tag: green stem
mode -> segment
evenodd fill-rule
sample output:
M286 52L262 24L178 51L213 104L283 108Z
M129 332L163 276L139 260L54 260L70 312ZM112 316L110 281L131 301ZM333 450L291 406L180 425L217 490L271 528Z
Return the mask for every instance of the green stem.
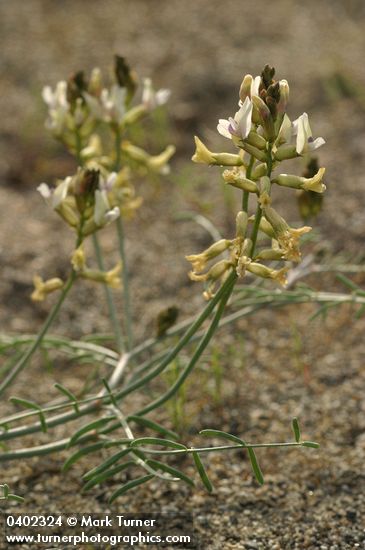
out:
M161 450L149 449L145 447L136 447L142 452L148 454L174 455L179 454L187 454L195 452L199 452L205 453L225 451L228 450L256 448L267 448L290 447L305 447L307 446L302 444L307 442L305 441L301 442L294 442L272 443L250 444L225 445L214 447L187 448L185 449Z
M162 450L148 449L144 447L137 447L135 448L146 454L169 455L189 454L194 452L205 453L219 452L239 449L274 448L281 448L279 447L290 448L300 447L307 448L304 442L292 442L257 444L233 445L228 445L213 447L189 448L184 449ZM42 456L66 449L71 439L69 438L30 448L17 449L13 451L5 452L0 454L0 462L4 462L12 460L28 458L36 456ZM87 436L78 442L79 444L87 441L91 437ZM116 441L114 446L118 446Z
M133 346L133 340L132 321L128 271L127 259L125 251L125 246L124 227L121 214L120 216L116 221L120 257L122 262L123 297L124 313L125 326L127 338L127 350L129 351ZM114 125L112 128L114 132L115 140L115 171L119 172L121 168L121 146L122 136L121 131L118 125Z
M243 192L242 203L242 210L247 213L248 211L249 198L249 194L248 190ZM255 162L255 157L251 156L248 167L247 166L246 176L249 180L251 177L252 169Z
M49 314L45 322L33 344L11 370L5 379L0 385L0 396L5 389L9 386L20 372L24 369L31 358L40 345L44 337L59 311L76 278L76 272L72 271L64 286L57 302Z
M119 251L122 264L123 295L124 312L125 324L127 339L127 350L132 349L133 345L133 335L132 326L131 305L130 300L129 281L127 261L125 250L124 233L123 221L120 216L116 221L117 232L119 245Z
M181 350L191 339L216 306L236 278L235 272L232 272L214 297L207 305L196 320L190 326L176 345L159 365L146 375L133 383L132 382L114 396L117 402L129 394L143 386L159 375L173 360ZM69 412L57 415L47 421L48 428L68 422L85 415L99 410L103 402L107 397L106 395L102 397L100 395L95 402L79 408L79 412ZM41 423L35 423L31 425L22 426L6 431L0 435L0 440L7 440L19 437L28 434L37 432L41 430Z
M190 361L176 381L169 389L168 391L150 404L136 413L137 415L142 416L169 400L177 392L184 382L194 367L212 338L218 326L228 300L232 292L236 280L236 276L228 286L220 301L218 308L208 329L201 340Z
M124 348L123 338L120 325L118 318L116 309L111 290L106 283L104 287L106 298L109 314L115 335L118 351L122 352ZM92 234L92 238L97 262L100 270L105 271L103 255L96 232ZM75 131L76 151L75 154L77 162L81 168L83 165L83 161L81 157L81 151L82 145L80 133L77 127Z
M253 257L255 250L258 234L260 223L262 216L262 210L260 204L258 203L255 216L254 224L251 236L252 245L251 246L250 257Z
M262 209L258 202L255 217L254 224L251 237L252 244L250 254L251 259L254 254L258 235L260 223L263 214ZM272 159L272 144L269 144L267 152L267 178L271 176L273 162Z
M220 301L237 277L236 273L233 270L232 272L216 294L196 320L188 329L176 345L162 362L157 367L140 379L128 385L115 395L117 400L123 399L128 394L145 385L161 373L175 358L181 350L191 339L205 320L213 310L218 302Z
M292 304L315 302L322 303L332 303L343 304L348 303L365 305L365 298L354 295L320 292L322 293L294 292L290 292L289 300L286 299L286 294L272 295L262 296L258 305L257 298L253 298L244 304L246 307L225 317L220 324L221 327L235 321L243 316L260 308L269 305L272 307L281 307ZM100 409L101 403L101 399L100 395L94 395L85 399L77 400L77 403L80 407L80 413L72 412L57 415L46 421L49 428L66 423L84 415L93 413ZM10 440L25 435L41 431L41 424L38 422L34 424L21 426L15 428L9 429L0 434L0 441ZM10 416L2 419L1 424L5 425L12 422L39 415L39 411L27 411ZM54 412L64 408L74 407L74 402L65 402L60 404L48 406L42 409L43 413ZM107 394L102 398L102 402L107 403L108 399ZM191 343L196 338L196 334L190 340ZM132 350L131 356L135 356L135 350ZM84 406L89 403L88 407Z
M104 284L104 289L110 317L114 331L118 349L119 353L124 350L124 346L120 323L119 323L116 309L111 290L108 285ZM92 238L96 257L98 265L100 270L105 271L105 267L102 252L97 235L96 233L93 233Z

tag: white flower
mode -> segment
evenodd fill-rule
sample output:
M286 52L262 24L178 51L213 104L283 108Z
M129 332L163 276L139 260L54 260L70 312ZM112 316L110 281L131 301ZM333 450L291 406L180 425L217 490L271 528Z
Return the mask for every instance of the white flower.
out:
M102 90L99 98L85 92L84 91L84 96L91 112L95 119L104 121L104 122L109 123L113 122L119 125L122 121L126 110L125 106L127 90L114 83L110 90L105 88Z
M67 117L70 110L70 106L67 100L67 84L65 80L58 82L54 91L50 86L43 87L42 96L48 107L48 117L46 121L46 127L57 136L61 136L67 123Z
M252 123L252 113L253 105L250 98L247 96L245 100L233 118L230 117L228 120L220 119L217 128L218 132L225 137L229 139L233 137L241 139L246 139L251 129Z
M119 217L120 212L118 206L111 209L107 195L107 192L104 190L99 190L99 189L95 191L94 223L99 227L103 226L113 221Z
M296 150L298 154L302 154L311 151L315 150L324 144L325 140L321 137L313 139L308 117L307 113L303 113L300 117L293 122L293 133L296 137Z
M56 109L60 107L68 109L69 105L67 99L67 82L65 81L58 82L54 91L52 89L50 86L45 86L42 91L42 97L45 102L48 106L48 107L52 109Z
M168 100L171 94L170 90L166 89L161 89L156 92L153 88L152 84L152 80L149 78L145 78L144 81L142 95L142 103L148 111L152 110L157 107L165 104Z
M113 190L115 182L116 182L118 174L116 172L112 172L105 178L100 175L99 186L99 190L109 192Z
M293 132L293 126L287 114L285 114L275 143L278 146L285 143L290 143L291 141L292 136Z
M58 186L53 189L51 189L46 183L42 183L36 188L41 195L51 207L55 210L63 203L67 196L69 187L72 179L71 177L67 177L67 178L59 183Z

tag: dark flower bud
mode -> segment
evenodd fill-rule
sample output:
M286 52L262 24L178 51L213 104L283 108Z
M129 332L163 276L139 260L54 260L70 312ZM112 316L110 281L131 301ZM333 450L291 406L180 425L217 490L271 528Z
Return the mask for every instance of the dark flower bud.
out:
M158 315L156 323L157 324L156 331L156 335L158 339L164 336L168 329L172 327L176 323L179 313L179 308L175 306L171 306L161 311Z
M135 73L131 70L129 66L126 62L124 57L115 55L115 60L114 71L116 80L120 87L126 88L128 93L127 100L130 101L135 93L137 86L137 79Z
M99 178L100 174L99 170L80 170L76 176L74 186L74 194L77 206L80 213L84 212L84 210L94 202L95 198L95 191L97 190L99 183Z
M273 82L273 78L275 74L275 68L267 64L263 69L261 75L262 83L265 89L267 89Z
M70 104L72 108L75 106L77 99L81 99L83 103L84 101L83 92L87 90L87 82L85 78L84 71L79 71L72 74L69 78L67 82L67 89L66 94L67 100Z

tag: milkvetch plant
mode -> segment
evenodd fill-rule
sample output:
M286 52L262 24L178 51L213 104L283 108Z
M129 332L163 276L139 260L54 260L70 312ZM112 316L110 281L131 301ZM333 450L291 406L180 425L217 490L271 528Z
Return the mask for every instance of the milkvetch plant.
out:
M212 446L189 446L179 442L176 433L146 416L175 397L203 354L218 328L265 306L278 307L292 303L317 302L322 309L350 301L365 306L365 293L345 277L341 280L351 288L351 295L312 291L307 287L292 289L287 285L305 276L295 265L301 261L300 238L311 230L310 226L292 227L276 209L271 194L273 185L285 193L291 190L321 194L326 190L323 180L325 169L321 167L302 176L286 173L282 167L287 159L306 157L325 143L322 138L314 138L306 112L292 122L287 113L289 86L286 80L274 81L274 68L265 66L260 76L245 75L240 88L238 110L233 117L219 120L218 132L235 146L235 152L213 152L196 136L194 162L224 167L223 178L225 184L241 190L242 194L236 217L236 234L217 240L203 251L185 256L191 264L190 279L204 283L205 308L194 318L176 324L178 309L170 307L159 315L157 337L134 343L127 263L124 244L125 222L143 204L135 189L135 177L151 173L166 174L175 148L171 145L155 157L131 141L129 134L132 127L169 99L168 89L154 90L150 79L145 79L140 100L136 101L137 79L123 58L116 56L112 81L105 85L100 69L94 69L88 79L82 71L42 92L48 109L47 128L76 157L76 172L53 185L41 183L37 189L45 201L76 235L74 248L70 253L70 272L65 281L55 274L48 281L35 273L32 300L40 301L59 291L59 298L38 335L0 336L0 352L7 356L10 349L15 352L4 364L0 393L4 392L27 365L37 349L57 350L74 360L100 364L112 369L108 377L100 377L98 387L81 396L76 395L63 384L55 384L60 400L42 404L17 397L10 398L13 404L24 409L0 420L0 441L4 444L30 434L50 432L55 426L81 420L71 436L28 448L7 449L0 454L0 461L37 456L73 448L64 466L67 471L81 457L102 452L101 463L84 475L86 491L110 479L118 479L124 470L137 471L134 478L118 487L110 497L111 502L130 489L155 478L194 485L193 478L161 459L179 454L190 455L204 486L211 492L212 485L202 460L202 454L246 449L256 480L262 484L263 477L255 452L255 448L278 447L318 447L316 443L302 440L298 420L293 420L294 441L279 443L249 443L231 433L209 429L199 432L202 436L224 441ZM84 279L103 284L114 331L114 344L110 348L98 334L79 341L49 335L48 331L71 287ZM116 224L120 261L108 269L98 235L109 224ZM125 315L120 323L110 289L122 288ZM146 404L125 406L125 397L142 391ZM92 266L92 259L86 257L84 241L92 238L98 269ZM167 378L165 370L173 367L182 349L186 353L176 376ZM151 391L151 383L161 377L170 381L166 391ZM141 435L142 430L156 433L157 437ZM266 279L273 285L268 288L262 286ZM225 312L229 300L231 313ZM4 484L4 497L9 496ZM219 369L219 388L222 373Z

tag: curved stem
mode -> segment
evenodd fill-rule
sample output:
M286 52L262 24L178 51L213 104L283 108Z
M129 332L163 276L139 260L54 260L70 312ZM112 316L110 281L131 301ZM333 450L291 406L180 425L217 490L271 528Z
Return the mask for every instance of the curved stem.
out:
M20 372L24 369L31 358L40 345L44 337L59 311L76 278L76 272L72 271L62 290L61 294L57 302L49 314L43 326L37 336L37 337L32 345L11 370L0 385L0 396L4 391L13 381Z
M232 272L214 297L209 303L193 324L188 329L168 355L160 364L149 373L142 378L130 384L116 394L116 399L118 400L123 398L130 393L143 386L161 373L175 358L184 346L188 343L205 320L210 314L218 303L226 293L236 278L236 273Z
M115 395L115 399L118 401L146 384L159 375L171 362L176 357L180 351L191 339L216 306L232 283L236 279L236 275L233 271L223 285L194 322L190 326L183 336L162 362L150 372L143 377L127 386ZM56 415L47 421L47 427L51 427L65 423L87 414L94 412L100 409L104 399L96 399L95 401L79 408L79 412L72 411ZM22 426L6 431L0 435L0 440L8 440L28 434L37 432L41 430L41 424L38 422L31 425ZM113 379L113 373L108 383L113 389ZM121 358L121 363L124 357L130 358L132 354L127 354Z
M237 275L228 286L220 301L218 308L208 329L201 340L190 361L176 381L169 389L168 391L150 404L136 413L137 415L142 416L169 400L178 390L182 385L194 367L213 336L218 326L228 300L232 292L236 279Z

